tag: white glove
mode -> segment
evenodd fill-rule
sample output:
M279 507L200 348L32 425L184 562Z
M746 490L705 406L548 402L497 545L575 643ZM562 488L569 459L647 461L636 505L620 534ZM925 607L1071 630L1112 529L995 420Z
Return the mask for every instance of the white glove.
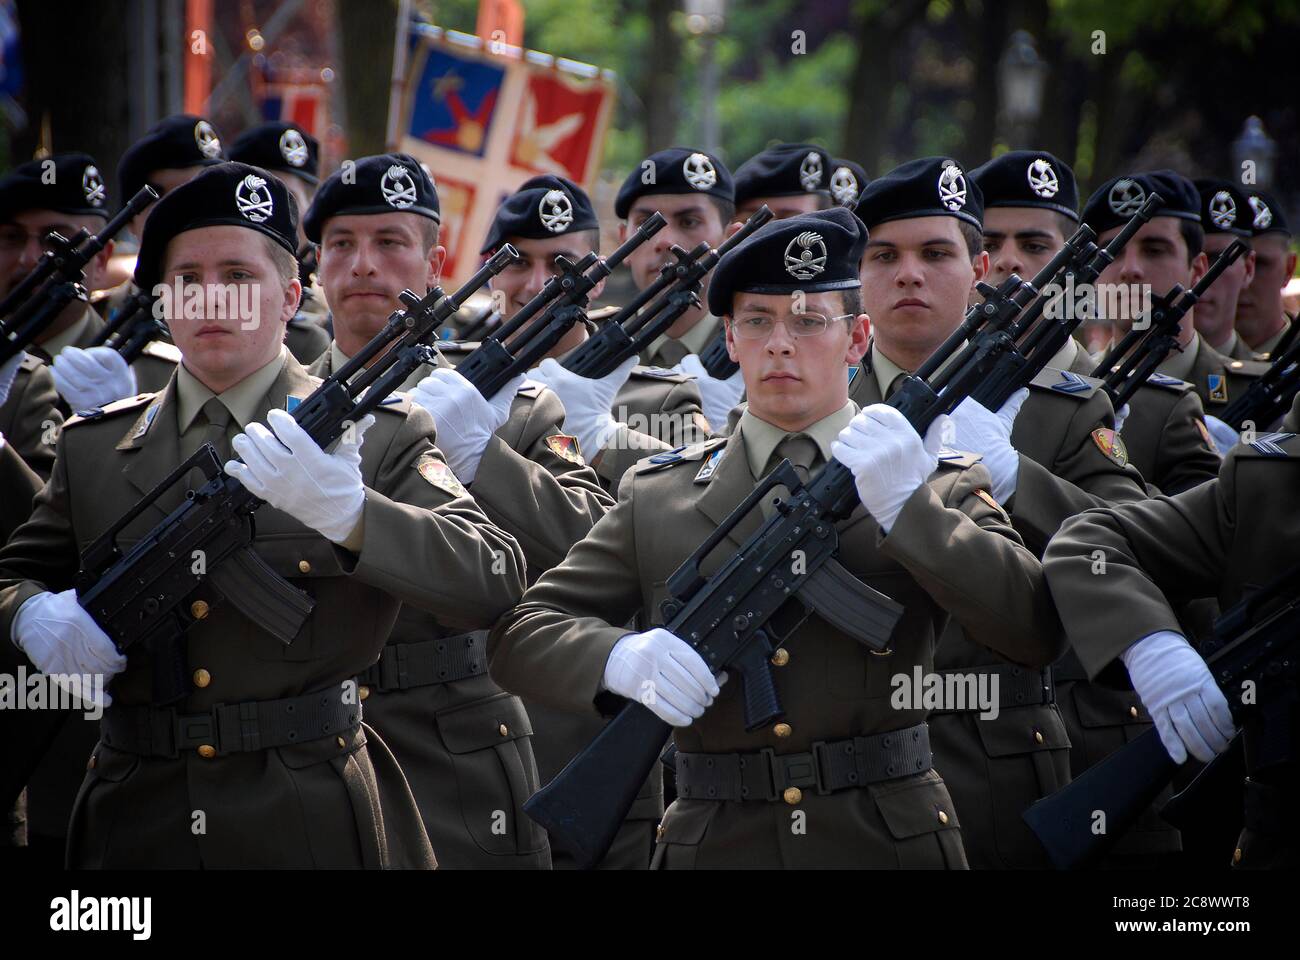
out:
M710 376L697 355L689 354L672 368L675 372L694 378L701 393L703 412L716 431L724 428L731 410L739 403L745 391L743 376L739 370L728 378L720 380Z
M256 422L232 440L232 449L243 461L228 460L224 470L258 497L336 543L343 542L359 522L364 508L365 496L360 466L363 435L375 421L373 414L367 414L339 442L333 453L325 453L287 411L271 410L267 416L268 428Z
M26 354L21 350L0 367L0 405L7 400L9 393L16 378L18 370Z
M1133 685L1152 717L1164 747L1176 764L1184 763L1188 753L1206 763L1226 749L1235 729L1228 703L1202 658L1180 634L1170 631L1160 631L1137 641L1121 655Z
M545 384L558 395L565 409L564 431L578 438L581 454L590 463L619 430L619 424L611 414L614 399L628 379L637 359L634 355L623 362L615 371L600 379L591 379L577 375L565 369L553 358L544 359L538 367L529 373L530 377Z
M1016 491L1019 468L1019 455L1010 442L1014 421L1029 392L1027 388L1019 388L995 414L972 398L967 396L952 412L953 437L948 442L958 449L981 454L992 478L992 496L1000 503L1006 503Z
M112 696L93 683L90 690L74 690L67 681L71 676L101 675L105 685L114 676L126 669L127 660L79 603L74 589L59 593L45 592L37 594L23 603L14 618L12 625L13 641L41 671L61 686L78 693L98 706L111 706Z
M1115 413L1115 432L1118 433L1122 432L1123 425L1131 412L1130 404L1126 403Z
M1206 414L1204 420L1218 453L1223 456L1236 445L1240 442L1240 437L1236 430L1220 419Z
M490 399L486 398L465 378L454 369L438 368L419 382L409 394L411 400L430 413L437 429L436 444L454 473L465 484L472 483L487 444L493 435L508 420L513 400L526 378L521 375L511 380Z
M938 467L938 453L948 418L940 415L931 426L924 441L897 409L883 404L873 404L860 411L832 444L831 455L852 470L861 501L887 535L907 500Z
M136 374L116 350L105 346L86 348L66 347L54 358L51 371L57 390L74 411L97 407L138 394Z
M720 690L719 684L702 658L694 649L666 629L655 628L643 633L631 634L620 639L611 650L604 672L603 685L607 690L641 703L666 722L677 727L687 726L710 706Z

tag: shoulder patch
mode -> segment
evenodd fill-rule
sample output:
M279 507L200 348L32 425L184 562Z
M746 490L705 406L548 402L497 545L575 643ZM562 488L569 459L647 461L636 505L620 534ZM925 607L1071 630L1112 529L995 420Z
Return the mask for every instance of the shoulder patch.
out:
M1002 507L991 494L990 492L983 488L978 488L973 491L975 495L993 509L1001 511Z
M685 382L691 378L672 370L664 368L638 365L633 368L631 376L640 376L655 379L677 382Z
M1210 450L1217 453L1217 450L1209 432L1208 427L1203 418L1195 416L1194 421L1207 447Z
M1221 374L1207 374L1206 381L1209 400L1219 403L1225 403L1229 400L1226 377Z
M1057 368L1046 367L1032 380L1031 387L1076 397L1081 400L1090 398L1100 386L1101 381Z
M729 437L719 437L691 445L682 446L638 461L634 468L641 474L653 473L667 468L679 463L696 462L703 458L706 454L725 445Z
M62 425L64 429L83 423L102 420L128 412L137 410L155 397L156 393L146 393L121 399L100 407L78 411Z
M1127 451L1122 439L1111 429L1101 427L1092 431L1091 435L1094 442L1103 454L1121 467L1127 465L1128 461Z
M546 437L544 442L550 451L565 461L581 466L585 465L585 461L581 453L579 443L576 437L561 433Z
M718 465L725 451L721 447L712 451L705 459L704 463L693 479L696 484L703 484L708 482L716 471Z
M426 453L421 455L415 463L415 467L421 476L432 486L445 492L454 497L467 496L468 491L446 463L431 454Z
M151 340L144 347L141 353L178 365L183 357L178 347L171 343L159 340Z
M1176 392L1184 392L1193 388L1192 384L1177 378L1157 372L1152 372L1146 381L1146 385L1172 390Z

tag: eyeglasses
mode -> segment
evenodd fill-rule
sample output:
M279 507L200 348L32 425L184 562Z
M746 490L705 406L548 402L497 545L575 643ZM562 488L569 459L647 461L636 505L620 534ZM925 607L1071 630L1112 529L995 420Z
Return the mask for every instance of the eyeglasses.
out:
M30 233L20 227L0 227L0 250L7 252L21 252L34 239L43 250L54 249L53 234L58 233L66 238L72 235L65 229L57 229L51 228L39 233Z
M741 314L732 318L732 331L737 338L751 340L764 340L770 337L777 323L783 323L787 333L794 337L814 337L825 333L834 322L853 318L853 313L832 317L812 312L804 312L780 320L768 314Z

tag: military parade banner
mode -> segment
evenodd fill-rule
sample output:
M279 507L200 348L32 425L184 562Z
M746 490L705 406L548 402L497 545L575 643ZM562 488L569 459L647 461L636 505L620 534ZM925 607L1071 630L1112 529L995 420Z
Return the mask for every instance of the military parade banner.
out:
M449 252L443 275L452 283L466 279L479 264L477 245L501 201L526 179L541 174L560 174L589 189L599 168L605 135L614 103L614 81L610 71L502 43L484 42L478 37L419 24L412 29L398 147L426 164L437 186L442 216L441 242Z

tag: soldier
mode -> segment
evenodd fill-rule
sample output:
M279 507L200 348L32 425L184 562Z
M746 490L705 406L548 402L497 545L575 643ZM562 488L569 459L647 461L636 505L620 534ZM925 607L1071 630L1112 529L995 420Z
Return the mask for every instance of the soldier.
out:
M1231 359L1247 361L1259 359L1235 331L1234 324L1240 292L1251 284L1255 270L1256 258L1253 251L1249 250L1223 272L1197 303L1194 313L1194 326L1206 343L1222 355ZM1249 240L1252 233L1250 225L1252 219L1246 196L1232 182L1213 178L1203 178L1193 181L1201 198L1200 220L1204 234L1203 249L1210 263L1235 240L1241 238Z
M988 281L996 286L1013 273L1027 280L1043 269L1078 227L1078 192L1073 170L1056 156L1043 151L1013 151L1000 156L971 171L970 177L980 188L985 199L984 248L990 259ZM1205 428L1201 403L1189 384L1171 377L1157 376L1138 389L1123 415L1120 433L1131 464L1141 473L1151 494L1179 492L1216 476L1220 462ZM1073 337L1054 356L1049 366L1076 374L1091 375L1097 364Z
M54 440L64 420L54 382L45 364L35 357L20 352L5 364L4 377L9 379L4 400L0 402L0 433L7 437L11 454L18 457L44 481L49 477L54 461Z
M81 228L95 234L108 222L109 194L93 158L85 153L59 153L21 165L0 182L0 242L18 252L16 256L0 261L10 268L0 285L11 291L33 270L45 251L51 232L70 240ZM160 341L149 342L131 368L110 347L91 347L105 325L89 299L78 298L70 302L27 350L32 358L29 369L37 362L46 364L61 398L58 402L61 415L133 395L140 387L157 390L171 377L175 362L175 347ZM86 291L103 286L114 245L111 241L86 266ZM47 473L53 462L52 441L43 442L44 451L37 453L17 431L12 434L22 453L30 453L43 465L35 469ZM23 433L48 431L48 411L27 411Z
M319 142L296 124L269 122L249 128L238 136L229 151L230 159L260 167L276 175L294 195L301 211L308 211L319 182ZM287 343L292 353L305 364L311 364L329 345L329 333L321 330L328 315L328 308L316 279L315 254L300 225L298 243L301 280L304 286L303 297L299 312L290 322Z
M1177 283L1189 289L1208 269L1200 211L1200 197L1191 181L1172 171L1164 170L1116 177L1102 184L1087 201L1082 217L1097 233L1099 246L1109 242L1138 209L1152 190L1158 192L1164 201L1154 217L1141 227L1117 260L1104 269L1098 279L1099 291L1117 283L1129 291L1128 297L1098 296L1099 311L1118 310L1112 321L1115 340L1128 333L1141 299L1136 293L1144 287L1153 295L1165 295ZM1235 441L1235 434L1213 415L1243 391L1265 370L1262 364L1222 357L1196 332L1193 311L1183 318L1177 335L1178 347L1157 369L1157 373L1191 383L1200 398L1207 416L1206 422L1219 450Z
M360 676L369 721L392 749L409 783L442 866L549 868L551 861L545 833L522 813L522 804L539 786L532 735L534 724L520 699L504 692L487 675L485 633L448 630L432 613L404 606L377 662ZM486 514L519 539L531 575L556 563L614 503L561 425L565 413L554 393L521 377L488 400L452 369L421 368L411 379L411 399L433 415L443 453L455 474L445 481L455 489L467 485ZM403 153L358 159L348 177L339 171L326 180L306 218L306 235L320 246L320 275L333 312L336 339L312 369L321 376L336 370L383 326L404 288L422 295L437 284L446 250L438 244L440 212L435 186L416 161ZM576 230L590 229L594 217L584 196L573 198ZM526 191L517 205L533 211L546 189Z
M975 282L987 276L989 257L982 249L983 199L979 186L951 159L936 157L908 162L869 184L858 201L857 212L872 233L862 265L864 310L873 318L871 346L850 387L850 396L864 405L890 397L904 371L915 370L961 322ZM940 643L934 664L948 677L973 678L998 694L997 709L950 703L931 723L937 770L945 777L963 822L967 853L975 868L1045 866L1042 850L1018 816L1030 803L1069 782L1069 739L1054 697L1051 671L1029 671L996 655L951 626ZM1040 553L1063 519L1089 507L1144 497L1140 476L1126 464L1124 448L1116 436L1109 401L1093 382L1049 367L995 413L968 399L954 412L955 446L979 454L992 477L992 497L1005 507L1016 530L1030 549ZM1040 221L1064 215L1059 209L1042 208Z
M464 630L488 625L523 587L523 558L515 541L490 523L468 494L450 482L427 415L400 398L359 421L332 452L322 451L285 411L318 385L283 347L283 326L297 309L296 208L285 186L254 167L227 163L204 172L160 201L146 225L134 279L145 290L162 281L249 287L256 298L252 317L195 317L169 307L168 320L184 359L164 392L126 400L70 421L60 436L54 475L36 500L33 514L0 554L0 629L44 673L89 672L112 680L100 733L71 818L67 859L73 867L428 867L435 863L417 809L390 752L362 722L351 679L376 659L402 602L417 605ZM266 505L258 513L254 548L265 563L314 598L315 610L289 646L203 585L195 593L205 606L185 637L190 684L179 701L161 705L147 654L133 646L124 657L79 604L70 586L79 552L205 441L242 458L225 469ZM121 530L118 542L134 543L182 501L184 486L173 486Z
M1206 763L1226 748L1236 729L1226 698L1198 651L1187 640L1172 607L1193 598L1216 597L1225 609L1292 566L1300 549L1300 486L1295 483L1300 437L1288 433L1261 436L1228 451L1217 479L1176 496L1089 512L1069 521L1047 549L1045 567L1070 640L1090 675L1099 678L1124 671L1156 722L1162 744L1177 764L1191 757ZM1255 713L1245 722L1245 827L1230 858L1233 865L1245 869L1294 867L1300 861L1292 821L1297 804L1294 693L1280 697L1263 687L1257 692ZM1106 559L1106 575L1093 575L1098 550Z
M1290 248L1291 235L1282 210L1269 193L1252 187L1243 188L1250 208L1251 243L1255 258L1255 275L1250 285L1244 288L1239 295L1236 321L1238 333L1251 349L1262 356L1276 356L1284 338L1293 343L1297 327L1295 318L1285 313L1282 303L1282 290L1295 272L1297 256Z
M1036 563L987 494L988 472L969 455L938 452L942 421L922 439L896 410L879 404L860 413L847 397L847 371L866 351L868 328L858 297L858 270L866 233L851 212L834 209L768 224L722 259L710 284L710 310L727 318L728 350L744 372L749 403L732 434L643 462L623 479L619 504L497 624L489 638L492 670L503 685L565 709L605 716L634 696L676 728L678 797L665 815L655 856L655 867L772 866L965 867L956 815L943 782L932 769L923 710L890 708L891 676L929 668L934 644L951 610L981 641L1026 664L1044 665L1061 652L1052 609L1039 584ZM738 684L720 687L697 652L661 627L636 634L621 626L639 608L658 623L666 578L785 456L810 472L834 456L852 470L863 505L840 525L840 560L855 575L906 606L889 652L876 655L814 615L774 655L775 683L787 716L773 728L745 733ZM812 279L787 254L807 234L815 235L825 269ZM756 513L739 526L725 549L706 558L702 573L711 575L760 523ZM830 762L843 755L858 758L846 766ZM888 763L881 750L899 751Z
M735 172L735 211L732 222L743 222L765 204L771 209L776 219L782 219L823 209L831 205L830 184L834 161L823 148L808 143L780 143L768 148L746 161Z

